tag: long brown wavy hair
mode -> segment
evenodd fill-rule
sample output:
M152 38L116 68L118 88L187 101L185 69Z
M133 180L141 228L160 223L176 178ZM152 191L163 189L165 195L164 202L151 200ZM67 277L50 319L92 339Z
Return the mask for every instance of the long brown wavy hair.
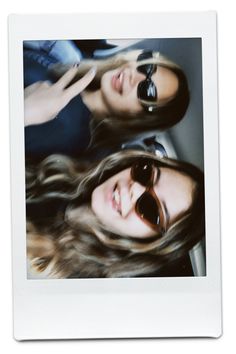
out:
M190 95L188 87L187 79L182 69L176 64L158 52L153 52L153 58L140 61L137 65L150 64L155 64L170 70L178 77L178 89L176 95L169 101L165 105L159 106L151 112L144 110L139 113L133 114L126 114L104 117L104 118L93 116L91 122L91 126L92 138L90 146L94 148L98 146L113 146L131 138L139 133L156 129L161 130L167 129L180 121L184 116L189 105ZM88 59L82 60L78 68L78 72L72 83L76 81L84 75L93 66L97 66L97 72L95 78L86 90L95 90L100 88L100 82L103 74L110 70L115 69L126 64L130 61L136 61L139 54L143 52L142 50L131 50L119 53L109 58L96 60ZM52 66L50 70L52 75L56 78L60 77L68 70L68 66L59 63Z
M60 155L51 155L43 161L36 167L27 167L26 174L27 253L31 268L40 273L42 277L60 278L79 277L85 278L94 277L135 277L155 273L171 262L178 259L184 255L200 240L204 237L205 230L204 193L204 180L203 173L193 165L166 158L161 159L150 153L131 150L126 150L111 155L89 168L68 157ZM141 158L148 159L157 166L170 168L188 175L195 183L192 205L162 236L158 235L145 239L138 239L128 236L121 236L113 233L96 218L91 209L91 195L94 189L110 177L122 170L131 166L136 160Z

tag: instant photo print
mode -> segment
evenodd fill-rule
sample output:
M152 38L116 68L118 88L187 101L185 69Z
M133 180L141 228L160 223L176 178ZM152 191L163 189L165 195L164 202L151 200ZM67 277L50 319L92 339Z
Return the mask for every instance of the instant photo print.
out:
M218 337L222 334L221 315L221 289L217 86L216 15L213 11L204 13L148 14L13 15L9 16L9 53L12 203L12 248L14 315L14 336L16 340L106 338L202 337Z

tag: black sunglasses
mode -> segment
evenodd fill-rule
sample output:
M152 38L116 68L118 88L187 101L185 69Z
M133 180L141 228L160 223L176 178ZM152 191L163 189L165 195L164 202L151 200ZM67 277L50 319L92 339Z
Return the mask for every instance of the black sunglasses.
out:
M135 210L140 219L145 222L148 226L152 228L159 233L163 233L166 229L166 223L163 211L160 202L155 193L153 189L153 185L156 167L155 165L148 160L144 159L140 159L132 165L131 170L131 177L133 181L137 182L146 188L145 192L140 196L136 202L135 206Z
M151 79L151 76L155 73L157 69L157 65L155 64L142 64L144 65L137 66L137 71L145 75L146 77L145 79L138 84L137 91L137 95L139 100L142 101L143 106L150 112L156 108L156 102L158 97L157 93L157 89L154 83ZM137 62L143 61L154 57L152 51L145 51L139 55L137 59ZM149 104L150 102L150 105L145 105L145 102Z

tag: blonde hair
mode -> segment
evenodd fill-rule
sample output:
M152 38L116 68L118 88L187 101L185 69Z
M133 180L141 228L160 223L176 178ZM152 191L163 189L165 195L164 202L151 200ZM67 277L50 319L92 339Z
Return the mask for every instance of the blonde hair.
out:
M144 51L142 50L130 50L132 51L127 51L119 53L113 56L103 59L83 59L79 65L77 74L73 80L74 83L76 81L87 73L91 67L96 66L97 69L96 74L96 80L100 81L102 77L106 72L117 68L126 64L131 61L136 61L138 56ZM151 63L166 67L171 69L180 68L178 65L163 55L159 52L153 52L153 58L151 58L146 60L142 60L142 65L147 63ZM53 75L57 78L61 77L71 66L68 64L64 64L58 63L51 66L50 70Z
M58 155L53 155L44 160L39 166L32 168L27 168L27 236L28 244L27 253L33 267L40 272L45 272L47 277L61 278L74 277L119 277L140 276L157 271L172 261L181 257L199 241L204 235L204 182L202 172L192 165L168 159L160 159L149 153L129 150L116 153L109 156L93 166L80 172L78 162L67 157ZM174 169L190 176L195 183L193 202L188 211L182 215L162 236L158 235L145 239L136 239L128 236L124 237L113 233L99 221L93 213L90 206L91 195L95 187L102 183L112 175L130 166L139 158L147 158L157 165Z

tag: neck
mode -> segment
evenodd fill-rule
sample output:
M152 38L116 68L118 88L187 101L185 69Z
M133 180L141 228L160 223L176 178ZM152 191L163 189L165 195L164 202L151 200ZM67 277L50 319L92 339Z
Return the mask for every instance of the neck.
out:
M108 111L104 103L102 95L100 88L99 90L93 91L83 91L81 94L82 99L84 103L96 118L103 118L108 115Z

